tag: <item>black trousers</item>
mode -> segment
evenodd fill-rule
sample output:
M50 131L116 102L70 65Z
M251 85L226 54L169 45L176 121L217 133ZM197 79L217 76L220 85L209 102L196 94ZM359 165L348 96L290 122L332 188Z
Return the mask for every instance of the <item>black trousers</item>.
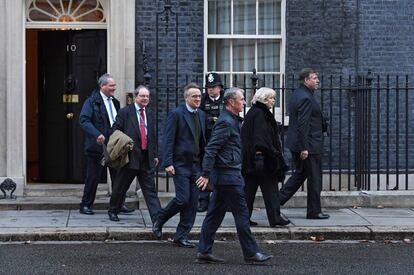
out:
M262 192L268 219L270 225L275 225L280 215L280 210L279 191L277 179L263 175L259 176L245 176L245 187L246 199L249 212L249 216L251 217L255 198L257 190L259 186Z
M101 165L101 161L102 157L96 156L87 156L87 165L85 183L82 200L80 206L82 207L86 206L87 207L92 207L95 199L98 185L102 178L103 173L107 173L106 172L107 167ZM114 185L114 181L117 173L116 169L110 168L109 169L112 187Z
M140 157L140 168L139 170L122 167L118 172L110 200L109 211L116 213L118 213L122 205L127 192L131 184L136 176L142 190L143 195L148 208L151 219L154 222L157 216L158 211L161 209L160 203L155 185L154 176L154 170L149 167L149 161L147 152L143 152Z
M321 212L321 204L320 197L322 186L322 156L319 154L309 154L307 159L304 160L300 159L300 153L292 152L292 155L295 166L295 170L284 186L280 190L279 194L280 200L280 204L283 205L293 196L302 185L307 178L307 215L315 215Z

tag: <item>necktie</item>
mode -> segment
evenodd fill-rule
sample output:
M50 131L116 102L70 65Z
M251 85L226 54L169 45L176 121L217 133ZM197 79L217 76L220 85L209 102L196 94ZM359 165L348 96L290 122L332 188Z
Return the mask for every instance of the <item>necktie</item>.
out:
M108 102L109 110L110 122L111 126L112 126L115 120L114 117L112 105L112 98L110 97L107 98Z
M145 117L144 108L140 108L140 116L139 114L140 120L140 126L141 144L141 150L145 150L147 149L147 145L146 132Z

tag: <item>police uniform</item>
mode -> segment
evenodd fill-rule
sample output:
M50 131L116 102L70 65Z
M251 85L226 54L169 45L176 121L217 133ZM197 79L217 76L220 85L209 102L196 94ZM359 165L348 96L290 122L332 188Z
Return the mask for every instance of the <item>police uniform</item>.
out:
M210 73L206 75L206 88L220 86L221 88L220 95L216 98L212 98L207 92L203 94L200 107L206 114L206 138L207 142L209 141L213 127L218 118L223 107L223 86L219 74L215 73ZM198 211L202 212L206 211L209 203L210 194L207 190L203 192L200 192L199 198L199 202Z

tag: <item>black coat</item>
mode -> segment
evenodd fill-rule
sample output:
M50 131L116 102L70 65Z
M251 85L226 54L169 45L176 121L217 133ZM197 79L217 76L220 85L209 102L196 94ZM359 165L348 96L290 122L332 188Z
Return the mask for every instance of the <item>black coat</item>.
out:
M245 117L241 132L242 144L242 149L243 163L242 167L243 175L248 176L254 176L263 173L268 176L277 178L280 181L284 179L284 175L288 168L284 160L281 148L280 137L277 123L273 115L264 103L257 102L249 110ZM263 155L256 155L259 150ZM262 162L260 169L258 163L258 162Z
M292 151L298 153L307 149L310 154L322 154L323 150L323 116L319 105L314 98L312 91L302 84L291 96L288 106L289 112L289 125L286 142L286 146Z
M112 132L108 115L106 108L99 90L95 90L85 101L82 108L80 115L79 122L81 127L85 132L85 153L88 155L103 156L103 151L102 146L96 142L96 138L101 134L105 136L105 143L107 143ZM113 98L113 103L117 111L120 109L120 104L117 99Z

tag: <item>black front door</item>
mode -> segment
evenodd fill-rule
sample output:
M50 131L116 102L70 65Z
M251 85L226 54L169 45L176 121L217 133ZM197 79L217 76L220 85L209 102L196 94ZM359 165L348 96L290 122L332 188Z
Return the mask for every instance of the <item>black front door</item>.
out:
M69 31L41 31L38 36L39 42L39 132L39 156L40 160L39 167L39 181L43 182L70 183L83 182L85 169L85 160L83 152L83 133L79 126L79 115L84 101L92 91L97 88L97 78L106 71L106 30L71 30Z

